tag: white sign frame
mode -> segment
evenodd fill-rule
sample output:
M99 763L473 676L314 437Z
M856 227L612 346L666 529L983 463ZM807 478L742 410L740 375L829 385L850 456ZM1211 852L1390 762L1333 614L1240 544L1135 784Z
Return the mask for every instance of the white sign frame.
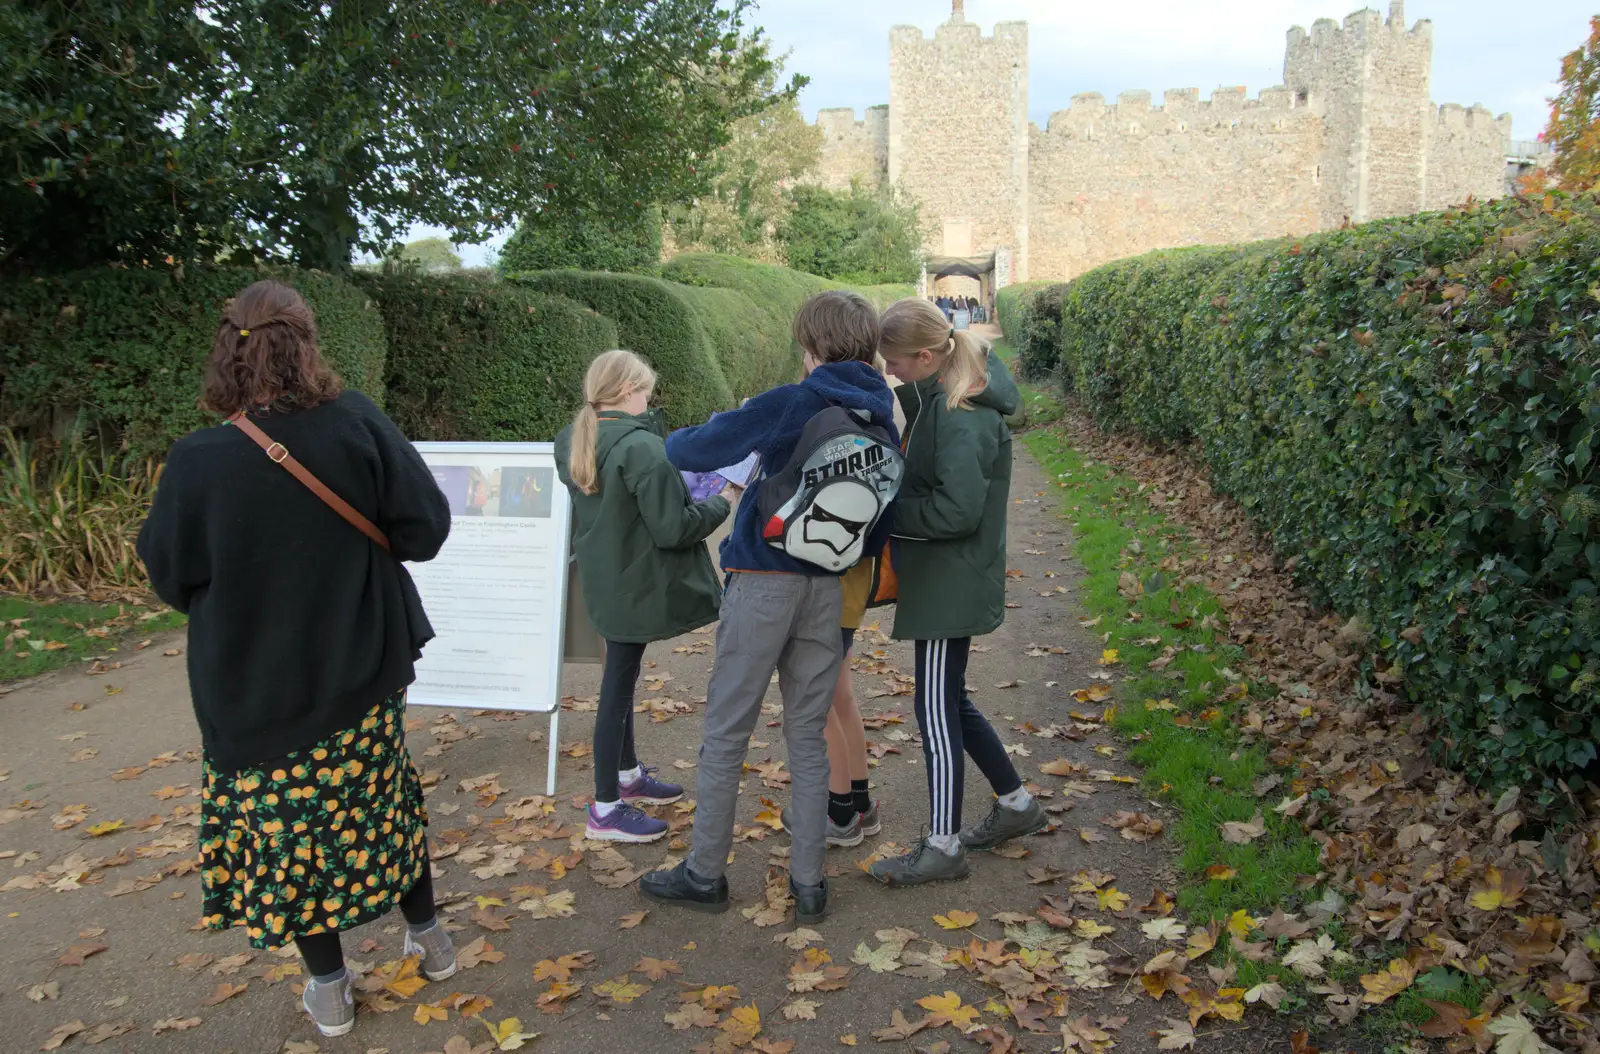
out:
M475 471L485 481L484 501L496 501L495 489L505 482L498 474L505 469L551 469L549 516L492 514L488 519L535 519L546 521L553 542L554 567L547 570L544 581L554 602L554 624L545 636L548 677L527 687L510 706L501 698L486 706L487 700L469 695L452 695L432 690L422 683L429 669L428 648L418 666L418 680L408 693L408 703L475 710L490 709L549 714L547 781L547 795L555 796L559 749L559 719L561 711L571 515L570 495L554 473L554 444L549 442L421 442L413 444L431 469L466 469L464 499L452 498L452 535L434 562L409 565L426 609L429 605L429 583L435 569L451 565L451 544L458 536L455 527L472 519L464 512L475 500L476 479L470 474ZM447 624L434 623L439 636L430 646L436 653L452 638ZM483 468L493 464L493 476Z

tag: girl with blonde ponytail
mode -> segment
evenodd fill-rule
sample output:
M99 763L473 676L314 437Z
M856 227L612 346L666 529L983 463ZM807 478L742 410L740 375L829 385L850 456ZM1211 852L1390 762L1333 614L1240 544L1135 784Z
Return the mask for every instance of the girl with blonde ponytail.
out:
M556 469L571 493L574 522L573 544L590 619L608 644L594 734L595 800L588 810L587 838L648 843L665 835L668 824L645 814L639 805L672 803L682 797L682 787L659 780L635 756L633 721L634 694L646 646L704 626L717 619L722 593L704 540L729 516L730 504L722 495L693 503L682 476L667 460L659 414L648 409L657 378L648 363L630 351L612 350L597 357L586 374L583 405L556 440Z
M967 695L965 673L972 637L994 631L1004 620L1007 509L1011 471L1011 438L1005 419L1020 406L1019 392L1006 367L967 331L956 330L934 304L919 298L894 303L882 316L880 350L888 372L902 382L896 393L906 414L905 475L896 505L892 565L899 584L893 637L915 642L915 712L922 735L930 797L929 834L907 854L874 862L869 873L887 885L915 885L967 876L967 851L990 851L1009 839L1043 830L1048 822L1040 804L1027 791L994 730ZM963 831L964 754L970 755L992 787L997 799L985 821Z

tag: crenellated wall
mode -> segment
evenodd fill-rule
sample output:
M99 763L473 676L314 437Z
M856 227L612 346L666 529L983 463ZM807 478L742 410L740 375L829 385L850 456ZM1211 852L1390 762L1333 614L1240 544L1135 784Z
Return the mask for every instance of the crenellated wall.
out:
M1149 92L1128 92L1109 106L1097 92L1075 96L1071 108L1051 114L1046 130L1031 129L1030 264L1035 277L1069 277L1115 258L1160 248L1254 239L1310 232L1318 227L1316 179L1321 147L1321 122L1282 88L1263 91L1259 99L1247 99L1242 89L1220 89L1203 102L1195 91L1168 91L1161 107L1152 107Z
M1433 25L1425 19L1408 28L1403 0L1391 0L1387 16L1370 9L1287 32L1283 83L1249 99L1244 88L1220 88L1204 101L1195 89L1168 91L1156 106L1149 92L1126 92L1112 105L1097 94L1080 94L1041 129L1028 123L1027 24L1000 22L991 36L966 21L961 0L953 0L953 16L930 37L915 27L897 26L889 33L890 105L870 109L862 122L849 110L824 110L817 117L826 139L815 181L840 189L862 174L893 183L920 203L930 256L980 257L1002 249L1009 259L1011 280L1068 278L1108 260L1163 247L1232 242L1296 234L1504 194L1511 121L1482 109L1430 103Z

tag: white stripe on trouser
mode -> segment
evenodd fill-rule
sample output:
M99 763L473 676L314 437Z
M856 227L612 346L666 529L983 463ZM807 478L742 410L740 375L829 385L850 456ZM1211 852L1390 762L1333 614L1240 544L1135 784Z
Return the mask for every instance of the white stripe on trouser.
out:
M931 784L932 833L939 835L954 834L952 818L954 814L954 766L960 759L953 756L949 732L946 698L946 669L948 642L943 639L928 642L925 666L926 686L924 697L928 727L927 731L931 763Z

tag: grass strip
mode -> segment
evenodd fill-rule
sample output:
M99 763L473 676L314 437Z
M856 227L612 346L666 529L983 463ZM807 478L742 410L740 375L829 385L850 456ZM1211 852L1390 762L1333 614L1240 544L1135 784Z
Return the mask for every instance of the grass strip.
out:
M103 604L0 594L0 685L87 661L98 656L114 656L123 651L135 650L137 642L184 625L185 617L169 609L128 603Z

